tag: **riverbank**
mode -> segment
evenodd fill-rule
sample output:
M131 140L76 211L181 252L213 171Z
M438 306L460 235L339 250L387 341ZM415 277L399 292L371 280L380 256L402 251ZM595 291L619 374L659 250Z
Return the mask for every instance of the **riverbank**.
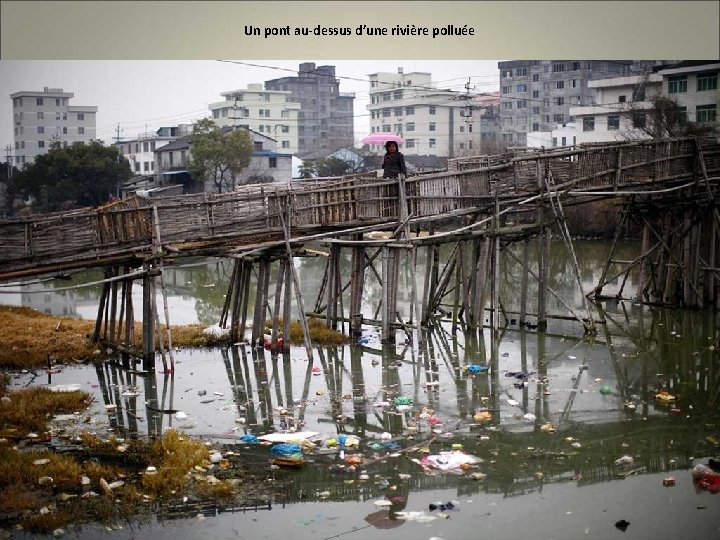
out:
M100 359L106 356L105 349L91 340L95 325L95 321L48 315L30 308L15 306L0 306L0 328L2 332L0 339L0 368L9 369L29 369L76 362L84 362L94 359ZM229 336L205 332L206 325L198 324L171 326L173 346L182 348L191 347L210 347L230 343ZM313 343L321 345L336 345L346 343L348 338L341 333L329 329L318 319L309 319L309 327ZM291 323L291 343L303 344L302 330L298 320ZM135 324L136 346L141 347L142 326L140 322Z

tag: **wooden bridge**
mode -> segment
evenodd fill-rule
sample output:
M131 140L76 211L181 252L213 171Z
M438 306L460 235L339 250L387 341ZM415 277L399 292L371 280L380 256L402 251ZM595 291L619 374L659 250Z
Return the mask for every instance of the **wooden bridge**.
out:
M129 346L131 334L122 339L115 309L120 306L120 319L132 320L130 289L133 280L143 278L149 295L166 259L192 255L220 255L238 259L220 323L229 323L235 337L244 335L251 274L257 281L252 339L261 338L264 318L290 314L291 286L285 287L285 302L281 302L280 289L293 281L300 313L306 312L292 260L310 240L330 244L330 256L315 311L324 313L330 327L347 320L355 334L369 318L359 311L365 271L371 270L383 286L381 325L386 338L397 328L416 328L434 316L445 297L454 292L453 323L483 327L486 293L489 288L493 328L500 324L498 265L501 250L512 242L524 240L521 323L525 323L528 273L538 279L538 324L544 325L550 230L555 228L572 253L572 242L565 223L563 207L604 199L619 199L624 207L613 247L627 222L633 220L643 226L642 252L636 260L620 263L609 256L601 281L592 292L599 297L605 284L638 268L641 275L636 297L641 301L696 306L717 302L718 194L720 144L685 138L588 145L573 149L529 149L500 155L450 159L448 170L393 180L379 179L374 173L292 182L291 186L255 185L224 194L193 194L153 200L134 198L101 207L0 221L0 281L94 267L105 267L107 277L99 311L96 335ZM405 251L416 265L419 246L426 248L426 276L422 293L412 283L413 308L410 323L397 322L397 296L400 253ZM353 250L352 275L344 288L338 260L342 248ZM537 237L538 271L534 273L528 268L528 241ZM274 309L268 293L272 263L278 262ZM458 244L449 259L441 265L437 246L447 243ZM364 233L382 230L392 232L388 239L369 239ZM574 314L591 332L593 324L589 309L586 315ZM144 321L153 319L152 303L148 295ZM372 262L381 255L382 271L378 273ZM350 302L343 305L343 294L350 287ZM122 283L122 299L117 303L117 283ZM145 350L144 357L154 356L154 348ZM153 341L152 327L143 341ZM273 343L280 329L273 328Z

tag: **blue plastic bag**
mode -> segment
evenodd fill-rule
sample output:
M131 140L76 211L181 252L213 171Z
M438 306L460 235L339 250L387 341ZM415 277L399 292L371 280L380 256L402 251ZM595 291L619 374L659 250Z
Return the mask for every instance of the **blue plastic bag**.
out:
M271 453L274 455L283 456L289 456L295 454L301 454L301 447L296 444L283 443L274 445L271 449Z
M259 443L259 441L255 435L251 434L245 434L239 439L243 442L248 443Z
M477 374L487 372L489 368L486 366L475 364L470 364L467 369L468 373L471 374Z

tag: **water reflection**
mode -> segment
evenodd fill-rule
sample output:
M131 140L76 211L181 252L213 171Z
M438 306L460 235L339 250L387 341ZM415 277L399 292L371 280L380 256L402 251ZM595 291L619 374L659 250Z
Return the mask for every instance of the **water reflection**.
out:
M338 455L315 456L315 464L301 471L277 471L275 476L288 481L284 489L285 502L326 499L328 489L336 500L365 500L403 489L407 499L417 490L451 488L464 495L482 491L510 496L541 490L547 482L573 482L584 485L636 474L688 468L692 458L720 453L717 408L720 379L717 368L718 322L716 313L651 309L626 303L607 303L597 308L605 323L599 336L587 338L507 330L495 342L488 331L479 341L476 335L451 334L449 326L437 326L427 333L419 352L408 346L382 346L376 332L366 328L362 344L319 349L315 362L308 362L301 347L292 347L290 354L274 355L264 349L238 345L226 349L178 352L179 368L175 376L142 376L110 362L93 367L97 383L90 386L98 401L100 415L106 415L108 432L122 437L157 436L170 426L201 436L209 435L232 444L243 434L309 430L328 438L347 433L361 437L361 451L372 464L373 482L366 483L331 471ZM401 449L434 438L433 451L457 444L483 460L484 483L456 475L428 475L413 461L375 446L386 431ZM82 381L82 368L68 368L52 377L55 385ZM465 369L468 365L488 363L491 372L468 377ZM614 460L627 453L636 457L631 469L618 467ZM410 410L400 410L392 404L400 395L412 399ZM422 414L427 412L443 421L441 426L429 425ZM485 410L492 414L489 422L476 422L475 413ZM663 389L676 398L665 403L654 396ZM557 430L554 434L544 431L548 422ZM400 482L398 474L411 475ZM507 376L523 372L527 377Z

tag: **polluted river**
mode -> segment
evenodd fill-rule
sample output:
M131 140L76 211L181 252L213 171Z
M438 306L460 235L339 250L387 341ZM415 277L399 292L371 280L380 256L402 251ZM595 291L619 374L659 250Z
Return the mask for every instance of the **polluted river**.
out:
M266 488L244 504L196 503L179 491L168 504L152 505L128 519L68 525L60 534L81 538L263 538L330 539L379 538L445 540L472 538L715 538L720 536L719 485L710 467L720 455L720 371L718 367L718 317L715 311L665 309L609 299L590 306L598 333L588 337L564 305L548 300L549 321L546 333L517 323L519 276L502 267L503 322L497 338L487 327L479 336L453 330L451 321L441 321L424 331L419 347L401 330L395 345L382 344L378 327L363 326L362 337L344 345L314 347L312 362L302 344L279 356L245 341L211 348L180 348L174 352L176 369L171 377L159 366L151 377L125 370L114 360L11 373L10 390L28 387L78 388L94 397L87 411L56 416L50 425L58 436L48 444L60 452L83 433L121 443L158 437L172 428L204 442L210 455L206 471L220 478L227 463L241 461ZM217 325L233 264L221 259L183 260L165 271L171 324ZM100 286L47 293L54 285L47 282L13 286L17 293L0 295L0 303L25 306L53 315L95 319ZM578 241L575 245L584 292L595 287L610 246L606 241ZM561 246L554 246L548 285L580 310L584 303ZM322 254L295 262L305 295L314 301L326 260ZM368 280L363 297L363 313L370 319L381 291ZM626 283L619 279L605 287L605 296L634 290L632 272ZM56 284L60 287L101 279L100 272L86 272ZM639 252L636 242L618 246L618 257L632 259ZM30 533L7 526L4 536L33 537ZM409 310L409 302L400 289L399 309ZM401 284L411 278L401 266Z

